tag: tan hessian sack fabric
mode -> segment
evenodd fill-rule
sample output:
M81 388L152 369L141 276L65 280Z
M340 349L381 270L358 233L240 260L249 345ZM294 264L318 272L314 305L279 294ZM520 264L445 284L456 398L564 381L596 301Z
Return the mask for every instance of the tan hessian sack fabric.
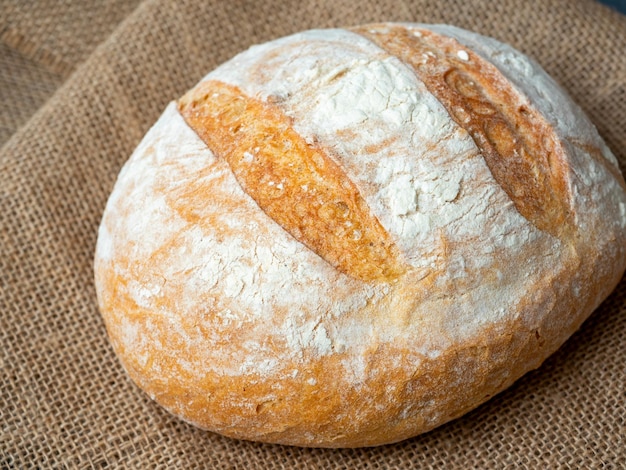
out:
M303 2L291 1L154 1L143 2L69 79L45 106L1 148L0 162L0 468L297 468L504 468L619 468L626 459L626 396L624 370L626 363L626 280L617 289L572 338L538 370L526 375L509 389L466 416L425 435L395 445L355 450L303 449L235 441L193 428L163 411L131 382L114 356L96 306L92 264L97 229L104 205L120 167L169 101L178 97L211 69L251 45L305 29L388 21L409 21L452 24L503 40L533 57L562 84L587 113L619 160L623 172L626 167L626 18L590 0L478 1L391 0L358 2L341 0Z

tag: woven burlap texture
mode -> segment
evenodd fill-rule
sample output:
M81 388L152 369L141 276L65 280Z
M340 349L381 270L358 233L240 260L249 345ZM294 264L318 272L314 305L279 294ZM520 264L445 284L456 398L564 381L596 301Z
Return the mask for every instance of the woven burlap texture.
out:
M108 195L122 164L169 101L179 96L212 68L250 45L309 28L348 25L378 21L412 21L455 24L506 41L537 59L580 103L618 157L623 171L626 166L626 18L589 0L479 1L391 0L356 2L351 0L283 1L153 1L144 1L71 76L60 89L0 150L0 468L252 468L275 469L336 468L622 468L626 458L626 395L624 373L626 362L626 280L557 353L536 371L473 412L434 431L395 445L355 450L305 449L237 441L193 428L164 412L129 381L111 350L96 304L92 268L97 227Z
M39 0L35 2L26 2L19 0L0 0L0 104L0 146L37 111L78 65L86 59L96 46L105 40L122 20L139 4L139 0L108 0L104 2L73 0Z

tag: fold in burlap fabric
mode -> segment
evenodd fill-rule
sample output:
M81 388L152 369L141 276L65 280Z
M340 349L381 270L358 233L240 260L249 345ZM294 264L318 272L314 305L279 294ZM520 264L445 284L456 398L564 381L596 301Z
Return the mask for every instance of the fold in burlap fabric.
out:
M0 0L0 104L0 145L4 144L17 129L22 126L68 77L77 65L85 60L97 45L107 38L116 26L139 4L139 0L109 0L105 2L72 0L59 1L53 0L41 0L29 3L19 0Z
M626 164L626 18L589 0L479 1L391 0L356 2L351 0L283 1L164 1L144 1L76 71L37 114L8 141L0 153L0 468L294 468L500 468L513 465L523 468L622 468L626 459L626 396L624 372L626 365L626 280L563 347L538 370L526 375L508 390L466 416L425 435L395 445L357 450L303 449L236 441L191 427L164 412L131 383L114 356L96 306L91 269L97 229L106 199L121 166L169 100L176 98L218 64L252 44L309 28L348 25L385 20L452 23L506 41L537 59L583 106L619 159L623 171Z

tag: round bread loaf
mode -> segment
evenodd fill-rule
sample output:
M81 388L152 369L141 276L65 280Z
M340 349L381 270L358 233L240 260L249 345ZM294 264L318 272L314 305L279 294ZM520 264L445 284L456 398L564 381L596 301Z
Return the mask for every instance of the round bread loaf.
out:
M308 31L250 48L207 75L194 89L168 107L123 168L105 210L96 248L95 275L99 304L114 349L131 378L165 409L200 427L237 438L303 446L350 447L386 444L424 432L471 410L511 384L557 349L615 287L626 267L626 188L616 160L582 112L537 64L505 44L454 27L407 24L378 24L345 29Z

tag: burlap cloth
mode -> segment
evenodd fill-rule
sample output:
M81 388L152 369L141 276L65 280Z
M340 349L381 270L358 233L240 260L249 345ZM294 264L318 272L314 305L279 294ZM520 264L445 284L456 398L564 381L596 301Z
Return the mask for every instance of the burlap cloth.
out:
M129 381L111 350L96 305L91 262L101 213L120 167L168 101L180 95L213 67L250 45L304 29L389 20L451 23L499 38L535 57L583 106L621 162L622 171L626 164L626 18L590 0L479 1L391 0L357 2L353 0L179 1L154 0L141 2L74 2L81 6L44 2L34 5L3 1L0 11L2 109L5 143L0 154L0 468L333 468L505 468L624 468L626 457L626 280L554 356L500 395L464 417L427 434L395 445L359 450L303 449L236 441L193 428L162 411ZM20 124L62 83L61 87L25 125Z

